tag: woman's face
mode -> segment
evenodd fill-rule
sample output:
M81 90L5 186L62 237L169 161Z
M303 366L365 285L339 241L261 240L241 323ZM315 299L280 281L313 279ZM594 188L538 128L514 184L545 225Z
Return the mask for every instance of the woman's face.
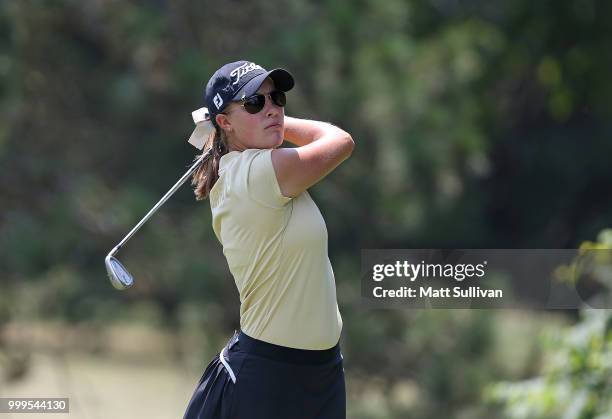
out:
M267 78L256 93L266 95L265 105L262 110L255 114L251 114L246 111L240 102L233 102L224 110L224 114L217 115L217 122L222 129L224 129L228 137L229 147L231 151L237 150L242 151L246 149L266 149L279 147L283 143L284 123L284 108L273 103L267 95L275 89L274 84L271 79Z

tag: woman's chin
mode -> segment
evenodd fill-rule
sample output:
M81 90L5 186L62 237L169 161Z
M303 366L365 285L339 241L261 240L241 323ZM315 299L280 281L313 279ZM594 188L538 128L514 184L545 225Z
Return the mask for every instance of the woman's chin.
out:
M284 140L282 131L280 132L274 136L271 140L272 145L271 148L277 148L281 146Z

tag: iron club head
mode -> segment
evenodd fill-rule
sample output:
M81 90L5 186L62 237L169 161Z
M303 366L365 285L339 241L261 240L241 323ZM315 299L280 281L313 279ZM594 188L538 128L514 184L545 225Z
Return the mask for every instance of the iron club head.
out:
M132 286L134 282L134 280L132 276L127 270L119 261L118 259L113 256L109 254L105 259L105 263L108 276L112 284L116 289L121 290L128 288Z

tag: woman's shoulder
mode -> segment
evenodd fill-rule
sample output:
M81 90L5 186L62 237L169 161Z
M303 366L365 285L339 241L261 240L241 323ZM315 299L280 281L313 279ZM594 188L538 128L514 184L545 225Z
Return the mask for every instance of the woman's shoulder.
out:
M231 151L221 157L219 167L220 173L231 167L235 168L235 169L246 163L251 162L255 158L260 155L271 152L271 149L246 149L242 151Z
M260 171L261 166L266 166L269 159L271 164L271 157L266 158L265 153L270 153L271 149L247 149L242 151L231 151L221 157L219 164L219 177L211 190L211 198L216 201L226 196L230 189L239 192L243 189L240 185L248 183L248 180ZM219 198L215 200L213 196Z
M232 152L231 160L228 159L223 166L224 170L220 170L220 177L224 177L224 189L228 193L241 199L247 199L265 207L277 209L285 206L290 200L290 198L282 196L273 166L271 156L272 149L247 149L240 152L236 151Z
M259 167L264 166L264 167L268 166L272 167L271 153L272 149L247 149L242 151L233 151L223 156L220 165L219 172L220 176L226 171L234 174L238 174L242 173L245 176L250 176L255 166Z
M246 160L250 160L256 157L264 154L269 153L273 150L271 149L247 149L243 151L242 150L240 157L241 159Z

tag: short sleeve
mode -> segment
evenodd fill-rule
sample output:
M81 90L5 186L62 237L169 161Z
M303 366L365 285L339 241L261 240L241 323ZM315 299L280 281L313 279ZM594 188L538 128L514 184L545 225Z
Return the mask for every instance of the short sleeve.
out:
M275 208L279 208L287 204L293 198L282 195L273 165L271 155L272 149L264 149L260 150L255 150L249 161L246 186L249 197L262 205Z

